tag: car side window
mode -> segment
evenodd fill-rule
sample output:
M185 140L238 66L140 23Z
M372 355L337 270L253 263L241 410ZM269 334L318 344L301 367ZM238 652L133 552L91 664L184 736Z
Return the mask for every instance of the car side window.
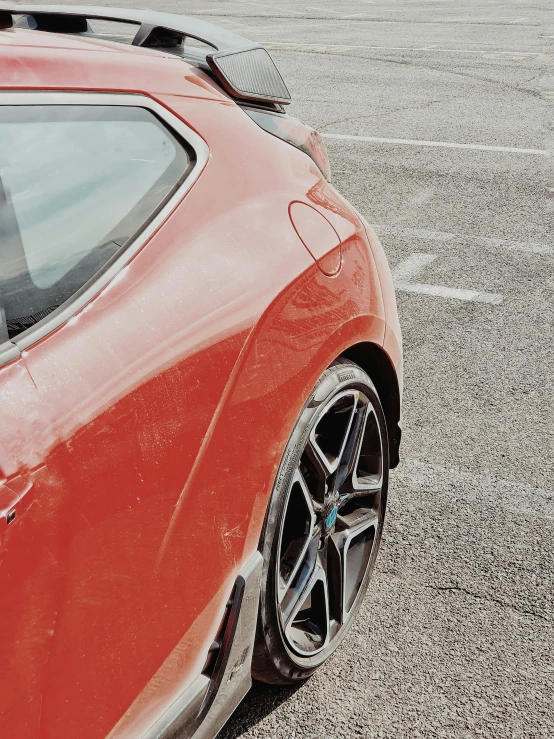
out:
M66 301L89 280L150 221L183 181L191 166L191 157L185 145L150 111L141 107L76 105L0 105L0 310L0 341L14 337L35 324Z

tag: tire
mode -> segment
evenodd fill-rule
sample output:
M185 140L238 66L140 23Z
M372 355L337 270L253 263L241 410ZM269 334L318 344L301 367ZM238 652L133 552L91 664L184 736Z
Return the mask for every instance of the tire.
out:
M266 683L289 684L306 679L330 657L348 632L360 607L371 577L379 546L386 505L389 465L386 422L376 389L367 373L351 361L339 358L323 373L309 397L293 430L280 464L268 509L261 545L264 563L252 674L255 679Z

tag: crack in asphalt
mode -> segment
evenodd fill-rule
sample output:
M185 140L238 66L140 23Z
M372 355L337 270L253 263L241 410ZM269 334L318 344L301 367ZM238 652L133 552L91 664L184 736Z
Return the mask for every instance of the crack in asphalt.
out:
M497 79L493 79L471 73L438 68L424 64L417 64L415 60L383 58L382 56L376 56L356 54L350 51L346 52L334 52L332 56L345 56L352 59L362 59L368 61L381 62L387 64L396 64L415 68L437 73L463 77L476 80L488 84L497 85L509 90L535 97L542 97L541 91L510 84ZM302 48L296 47L286 51L295 51L298 53L304 53L327 54L316 49Z
M523 615L534 617L545 621L553 624L554 620L540 613L533 611L529 611L521 609L513 605L496 598L489 596L478 594L458 585L440 586L425 584L424 587L431 590L446 592L459 592L476 599L497 604Z
M400 111L415 110L420 110L428 108L432 105L440 104L446 102L443 100L432 100L427 102L419 104L414 104L393 108L389 110L377 111L372 111L372 113L365 115L355 115L331 121L330 122L318 127L318 131L323 131L329 127L337 124L341 124L357 120L381 118L394 114ZM448 102L463 97L467 97L467 95L454 96L449 98Z
M498 605L522 615L533 617L544 621L551 624L554 623L554 619L536 611L523 609L492 596L476 593L458 585L434 585L427 583L412 583L396 574L392 575L385 572L381 572L378 579L386 582L395 581L401 583L409 588L413 592L421 592L417 587L438 592L458 592L475 599Z

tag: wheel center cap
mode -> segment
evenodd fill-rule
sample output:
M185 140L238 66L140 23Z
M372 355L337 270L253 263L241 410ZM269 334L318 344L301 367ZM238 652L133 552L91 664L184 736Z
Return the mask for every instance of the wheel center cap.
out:
M324 521L324 529L326 534L330 533L335 525L337 517L338 511L338 504L334 504L328 513Z

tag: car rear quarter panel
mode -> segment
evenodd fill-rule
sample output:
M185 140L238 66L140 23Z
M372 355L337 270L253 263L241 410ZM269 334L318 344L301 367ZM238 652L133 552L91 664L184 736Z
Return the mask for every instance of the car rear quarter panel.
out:
M298 197L325 213L343 239L343 265L340 274L330 279L322 273L303 249L280 275L274 272L278 264L273 250L282 251L293 231L290 223L277 217L268 200L260 227L265 235L242 247L243 269L252 270L264 297L257 305L262 308L247 339L175 509L160 562L174 572L171 559L180 553L180 544L187 536L191 518L202 514L200 538L208 547L219 581L229 571L228 587L243 562L247 561L258 545L273 480L284 448L303 403L325 367L348 346L361 340L382 343L385 329L383 304L377 274L362 224L306 156L262 132L237 108L201 121L195 118L189 100L156 96L205 136L216 158L230 166L238 166L225 142L217 150L221 127L238 115L240 158L234 189L246 186L244 180L261 165L257 187L274 195L283 188L282 205ZM175 661L171 657L146 687L119 724L115 735L134 736L147 725L145 718L169 704L176 696L179 684L169 665ZM255 214L254 201L243 213L248 234ZM243 275L233 272L228 278L244 286ZM217 627L217 618L212 624L205 650ZM228 597L225 588L220 592L219 599ZM302 243L295 236L293 240L297 247ZM277 228L277 241L271 231Z

